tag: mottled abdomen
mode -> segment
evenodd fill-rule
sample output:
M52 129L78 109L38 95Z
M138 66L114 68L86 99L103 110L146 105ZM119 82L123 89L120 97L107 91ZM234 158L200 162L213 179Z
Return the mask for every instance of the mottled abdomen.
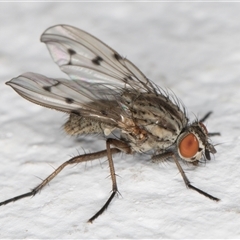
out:
M74 113L69 115L69 120L64 124L64 128L67 134L74 135L93 134L100 134L109 135L114 128L106 125L106 124L88 119L87 119Z

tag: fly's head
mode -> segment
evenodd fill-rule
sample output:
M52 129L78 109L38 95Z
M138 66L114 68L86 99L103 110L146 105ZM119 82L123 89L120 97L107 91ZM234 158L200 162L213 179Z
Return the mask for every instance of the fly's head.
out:
M177 142L177 147L179 156L184 160L188 162L194 163L198 163L204 155L206 157L205 158L209 160L211 159L210 154L211 152L212 154L216 153L216 151L214 147L208 140L208 132L205 126L202 122L198 122L196 121L184 130L179 136Z

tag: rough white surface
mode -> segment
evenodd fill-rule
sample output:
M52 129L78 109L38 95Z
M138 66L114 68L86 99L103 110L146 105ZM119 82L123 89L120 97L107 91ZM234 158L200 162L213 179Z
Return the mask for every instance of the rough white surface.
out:
M208 130L221 132L222 136L212 138L218 152L209 163L198 167L183 165L187 175L194 185L221 199L219 203L214 202L195 192L186 188L175 165L171 162L158 165L151 163L149 156L130 156L119 155L114 158L118 179L118 184L122 197L116 198L105 213L92 224L85 223L105 202L111 189L107 162L103 160L66 168L39 195L0 207L0 238L192 238L240 238L240 153L239 149L240 87L240 3L0 3L0 90L1 94L0 121L0 201L24 193L38 184L60 164L79 152L92 152L105 148L104 141L89 137L78 139L69 137L61 130L61 126L67 118L64 114L37 106L23 99L4 83L14 77L28 71L36 72L53 77L61 77L65 76L52 61L45 46L38 41L41 33L50 26L62 23L72 25L85 30L96 36L131 60L151 79L161 86L169 88L183 101L188 110L190 118L194 120L194 114L200 117L210 110L215 112L207 122Z

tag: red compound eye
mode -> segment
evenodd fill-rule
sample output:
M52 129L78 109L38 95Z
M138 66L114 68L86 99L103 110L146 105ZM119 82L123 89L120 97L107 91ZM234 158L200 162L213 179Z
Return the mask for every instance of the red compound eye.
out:
M184 137L181 141L179 145L179 150L181 155L186 158L190 158L194 156L198 151L199 147L199 143L198 140L194 134L190 133Z

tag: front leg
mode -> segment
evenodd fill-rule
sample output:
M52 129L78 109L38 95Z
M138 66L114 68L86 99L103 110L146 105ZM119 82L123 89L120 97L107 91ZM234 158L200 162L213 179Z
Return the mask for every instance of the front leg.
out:
M183 179L185 183L186 187L192 189L205 196L215 201L219 201L220 199L213 196L205 192L200 189L199 189L192 185L187 177L180 164L176 156L173 152L166 152L152 157L153 162L158 162L163 161L169 158L173 158Z

